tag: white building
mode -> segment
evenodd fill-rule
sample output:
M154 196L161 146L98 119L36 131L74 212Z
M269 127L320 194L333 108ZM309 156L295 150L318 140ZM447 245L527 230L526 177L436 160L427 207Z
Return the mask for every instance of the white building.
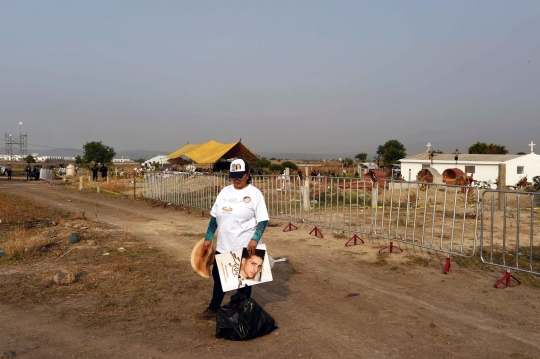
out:
M529 154L517 155L499 155L477 154L458 154L457 162L455 159L456 154L435 154L430 159L430 146L428 143L428 150L424 153L404 158L400 160L401 166L401 172L404 180L416 181L417 174L424 168L433 168L438 175L442 175L445 170L450 169L457 168L468 175L472 174L474 179L478 181L488 181L495 182L498 177L500 164L506 164L506 185L513 185L517 184L519 180L526 176L529 183L532 182L532 178L536 176L540 176L540 155L534 153L532 149L535 144L531 142L530 146L531 150ZM441 178L438 176L433 176L436 178Z
M113 163L134 163L134 161L133 160L129 158L124 158L122 155L122 158L117 158L112 160Z
M142 165L150 166L154 163L158 163L162 169L171 168L172 168L172 164L169 162L170 158L164 155L161 155L154 157L144 162Z

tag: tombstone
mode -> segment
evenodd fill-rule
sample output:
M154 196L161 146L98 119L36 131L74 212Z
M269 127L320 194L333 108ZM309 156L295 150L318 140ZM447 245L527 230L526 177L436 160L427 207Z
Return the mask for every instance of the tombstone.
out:
M69 164L66 168L66 176L70 177L74 177L75 175L75 166L71 164Z

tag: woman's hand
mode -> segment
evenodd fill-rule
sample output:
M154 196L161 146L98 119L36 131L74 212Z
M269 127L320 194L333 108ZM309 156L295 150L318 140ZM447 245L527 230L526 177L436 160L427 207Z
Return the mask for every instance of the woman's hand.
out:
M212 246L212 242L208 240L205 240L203 243L203 248L202 246L203 254L204 255L210 250Z
M252 240L248 243L247 250L250 255L253 255L258 244L258 242L254 240Z

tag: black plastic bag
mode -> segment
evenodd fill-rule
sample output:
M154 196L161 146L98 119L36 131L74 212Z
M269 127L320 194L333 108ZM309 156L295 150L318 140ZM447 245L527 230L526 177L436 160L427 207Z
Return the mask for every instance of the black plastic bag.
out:
M219 309L217 313L216 324L216 337L231 340L247 340L268 334L277 328L275 321L254 299L248 298L242 293L236 293L231 297L231 301L227 304Z

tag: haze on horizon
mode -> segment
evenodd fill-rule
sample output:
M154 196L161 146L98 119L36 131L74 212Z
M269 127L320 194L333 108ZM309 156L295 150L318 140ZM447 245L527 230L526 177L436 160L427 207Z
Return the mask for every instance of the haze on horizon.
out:
M424 152L429 141L435 150L451 153L458 147L462 153L476 141L505 145L511 153L530 152L529 142L539 143L540 86L540 1L512 1L279 1L263 2L241 1L39 1L0 1L0 132L19 134L19 122L23 121L22 132L28 134L28 147L79 148L88 141L100 141L119 150L142 149L169 153L187 144L214 140L225 143L241 141L255 153L329 153L352 155L363 152L373 155L378 146L393 138L403 143L409 155Z

